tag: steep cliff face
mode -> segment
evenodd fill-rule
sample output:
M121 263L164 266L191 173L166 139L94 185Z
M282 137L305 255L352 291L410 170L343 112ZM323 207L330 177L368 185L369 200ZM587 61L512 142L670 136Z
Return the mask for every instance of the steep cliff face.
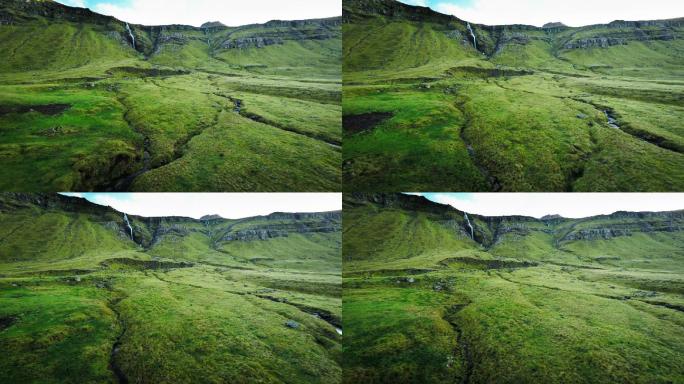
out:
M469 45L488 56L494 56L505 51L507 47L518 45L527 45L537 40L549 44L550 48L565 50L597 48L607 48L613 46L626 45L632 42L655 41L668 41L683 38L684 33L681 29L684 24L683 18L664 20L630 21L614 21L608 24L579 27L569 27L560 22L548 23L541 28L527 25L500 25L494 26L473 24L453 16L441 14L426 7L411 6L394 0L352 0L344 2L344 23L353 23L376 18L392 21L403 21L429 23L433 29L440 30L463 45ZM468 26L472 27L472 38Z
M14 252L11 259L24 260L32 258L55 258L50 253L55 247L68 252L61 254L57 258L71 258L88 251L99 252L98 240L106 247L116 244L115 249L128 249L146 252L170 247L183 249L185 253L200 252L206 250L218 250L235 242L242 242L242 249L263 246L250 243L267 241L278 238L299 237L295 241L306 242L308 237L322 235L334 240L341 232L341 212L303 213L275 213L267 216L237 219L225 219L216 215L206 216L198 220L184 217L143 217L125 214L114 209L91 203L85 199L54 194L6 193L0 195L0 236L4 243L0 250L0 254ZM40 233L48 233L44 248L38 252L25 244L37 242ZM62 240L71 236L77 231L76 244L65 244ZM183 254L164 255L184 258ZM52 243L52 238L59 246ZM306 243L301 247L306 250Z
M152 60L157 55L168 54L182 56L180 53L185 47L192 46L196 49L200 47L214 56L224 51L238 49L263 48L274 45L283 45L289 42L321 41L341 38L341 18L336 18L288 21L275 20L264 24L256 24L237 27L229 27L217 22L208 22L199 27L180 25L147 26L130 24L109 16L101 15L84 8L69 7L53 1L23 0L10 0L0 4L0 26L31 27L36 23L61 23L76 28L87 26L96 32L91 38L99 38L106 42L116 41L124 53L137 52ZM41 38L39 29L32 32L34 38ZM73 38L77 40L82 37L76 33Z
M509 240L511 235L518 238L542 234L546 235L556 245L577 241L608 240L618 237L631 236L638 233L649 234L662 232L667 233L677 233L684 232L684 211L660 212L617 212L612 214L578 219L568 219L553 214L540 219L523 216L503 216L499 217L483 216L460 211L450 206L435 203L421 196L398 194L371 194L354 193L345 196L345 209L352 209L366 205L374 206L382 210L387 209L400 210L413 214L420 212L427 214L431 221L452 230L461 237L469 237L471 224L473 231L472 239L482 247L488 248Z

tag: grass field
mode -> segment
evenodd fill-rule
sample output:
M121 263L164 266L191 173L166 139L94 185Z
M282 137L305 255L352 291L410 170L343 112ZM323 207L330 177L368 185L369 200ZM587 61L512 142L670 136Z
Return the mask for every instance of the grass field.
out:
M133 26L134 45L121 21L56 3L9 1L0 6L0 14L9 22L0 24L0 50L8 53L0 66L0 163L3 168L0 189L7 191L89 191L93 190L182 191L334 191L341 190L341 32L339 18L293 22L278 22L234 28L225 27L199 28L180 26L155 27Z
M132 239L122 213L73 198L48 195L4 195L0 197L0 352L5 356L0 363L0 378L12 383L169 383L192 382L217 383L332 383L341 381L342 338L341 307L341 212L296 215L280 214L239 220L129 217L133 231Z
M452 191L680 191L684 186L684 162L683 147L684 55L684 22L679 18L647 26L617 25L547 29L528 26L495 26L473 25L477 50L463 20L389 0L376 1L350 0L344 1L343 94L344 133L343 174L345 191L447 190ZM623 45L577 47L596 38L624 39Z
M652 214L623 213L582 219L507 217L485 217L468 215L474 229L472 238L462 212L418 198L401 195L344 195L343 306L345 332L343 383L392 383L514 383L615 383L619 382L684 383L682 328L684 324L683 234L681 227L684 215L681 211Z

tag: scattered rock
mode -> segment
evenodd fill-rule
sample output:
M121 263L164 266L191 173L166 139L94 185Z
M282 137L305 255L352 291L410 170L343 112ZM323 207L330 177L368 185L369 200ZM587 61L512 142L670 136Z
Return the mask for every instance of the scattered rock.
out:
M294 329L298 329L300 326L301 325L297 322L293 320L289 320L284 324L288 327Z
M588 115L587 115L583 113L580 113L575 116L580 119L584 119L588 118Z

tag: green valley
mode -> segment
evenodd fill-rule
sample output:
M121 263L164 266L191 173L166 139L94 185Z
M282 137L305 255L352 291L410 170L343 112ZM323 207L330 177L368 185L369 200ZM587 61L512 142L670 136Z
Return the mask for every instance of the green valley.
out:
M684 211L658 212L623 212L580 219L547 216L540 219L519 216L489 217L465 213L418 196L398 194L351 194L344 195L343 252L343 305L345 337L343 352L343 383L684 383Z
M341 381L342 338L341 309L341 212L275 213L265 216L231 220L209 215L198 220L181 217L136 217L77 198L59 195L0 193L0 354L0 378L9 383L333 383Z
M215 21L199 27L179 25L153 26L134 25L84 9L68 7L53 1L10 0L0 3L0 51L4 52L0 67L0 191L336 191L341 189L341 18L293 21L276 21L231 28Z
M415 7L392 0L343 0L343 128L344 134L343 171L344 191L568 191L681 191L684 187L684 18L652 21L617 21L604 25L569 27L554 22L541 27L521 25L481 26L422 7Z

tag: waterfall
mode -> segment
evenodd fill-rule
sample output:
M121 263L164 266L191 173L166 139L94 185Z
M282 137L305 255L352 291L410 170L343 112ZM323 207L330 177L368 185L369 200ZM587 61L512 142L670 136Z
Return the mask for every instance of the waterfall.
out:
M135 239L133 237L133 229L129 221L126 213L124 213L124 220L128 228L129 228L131 239Z
M131 39L133 48L136 49L135 38L130 27L128 23L126 21L126 28L128 32Z
M474 231L473 226L472 226L470 221L469 220L467 213L464 212L464 217L468 226L470 229L471 239L475 240L474 239Z
M474 47L477 51L477 44L476 37L472 28L471 27L471 26L468 22L467 24L467 28L469 31L471 35L473 40Z

